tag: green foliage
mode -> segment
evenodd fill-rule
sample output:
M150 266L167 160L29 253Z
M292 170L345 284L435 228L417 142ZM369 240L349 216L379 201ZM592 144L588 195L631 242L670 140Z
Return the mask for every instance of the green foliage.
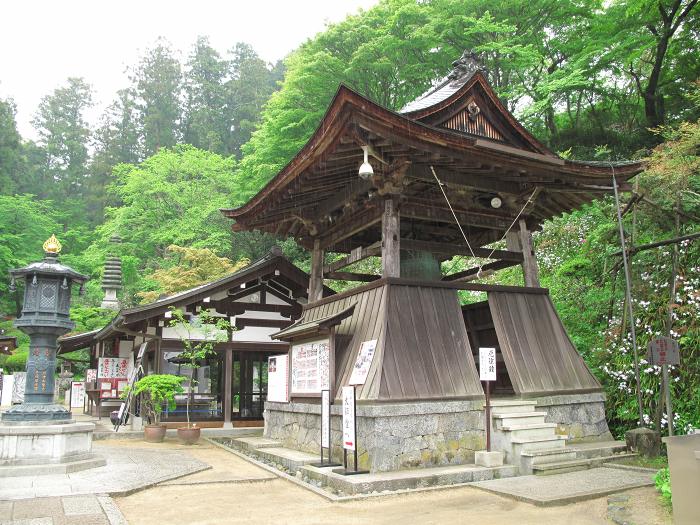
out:
M190 423L190 401L193 392L193 388L197 383L195 372L214 351L214 347L218 343L228 341L230 337L230 332L234 329L226 318L212 316L206 309L195 315L191 315L187 320L182 310L171 307L172 317L169 325L175 328L184 347L183 351L177 356L185 361L181 365L191 369L191 374L188 386L186 411L188 427Z
M208 249L187 248L171 245L168 249L168 257L163 261L163 265L149 277L158 284L156 289L137 293L141 297L143 304L157 300L159 295L164 294L168 295L191 288L215 280L232 273L247 265L250 261L244 259L235 264L226 258L217 256L214 252Z
M139 379L134 385L133 390L133 394L137 396L141 394L141 407L148 420L153 424L158 425L160 422L161 416L164 406L167 406L169 410L174 410L176 406L175 396L183 393L182 384L186 378L168 374L151 374ZM123 398L128 394L130 387L127 387L122 394Z
M671 506L672 495L671 488L670 471L668 467L662 469L657 472L654 478L655 486L665 504Z
M58 221L54 210L50 202L38 200L29 195L18 195L14 196L0 195L0 275L4 277L0 278L0 314L16 314L21 301L21 290L13 294L8 293L9 283L6 277L10 269L23 266L41 257L43 243L51 234L59 232L62 228Z

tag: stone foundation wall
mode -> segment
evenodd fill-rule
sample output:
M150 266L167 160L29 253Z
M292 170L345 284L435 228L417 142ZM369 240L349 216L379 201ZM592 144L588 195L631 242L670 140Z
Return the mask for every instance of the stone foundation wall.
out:
M605 393L589 393L587 394L555 395L536 398L537 404L537 409L547 412L546 422L557 423L557 434L568 435L573 440L593 441L600 440L609 440L613 439L608 427L605 415Z
M484 414L482 410L483 400L466 401L429 401L409 403L357 405L357 442L359 467L374 472L389 471L408 468L470 463L474 462L474 452L485 448ZM266 402L264 435L269 438L282 441L284 446L314 453L320 452L320 405L309 403L282 403ZM333 446L333 458L342 463L341 405L332 405L331 410L331 442Z

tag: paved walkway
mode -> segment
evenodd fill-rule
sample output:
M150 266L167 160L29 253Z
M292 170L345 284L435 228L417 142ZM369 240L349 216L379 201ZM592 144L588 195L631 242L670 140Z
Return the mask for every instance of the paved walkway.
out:
M0 502L0 524L6 525L127 525L126 521L112 499L106 496L78 496L43 498L28 499L16 501L6 501Z
M634 470L601 467L581 471L545 476L533 475L477 482L471 485L500 495L512 497L518 500L543 506L550 505L559 505L599 497L633 488L653 485L653 473Z
M210 468L208 464L178 450L150 450L131 446L126 447L102 446L95 444L94 452L104 457L107 463L105 466L67 474L36 476L6 477L0 479L0 500L11 500L33 498L91 494L126 494L162 482Z

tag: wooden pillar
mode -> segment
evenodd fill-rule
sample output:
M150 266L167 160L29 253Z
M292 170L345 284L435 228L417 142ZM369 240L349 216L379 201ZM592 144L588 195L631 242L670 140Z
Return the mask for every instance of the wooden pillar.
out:
M308 298L309 302L319 301L323 296L323 263L324 253L320 246L320 240L315 238L312 253L311 270L309 284Z
M400 224L399 213L397 203L393 198L389 198L384 201L384 212L382 216L382 277L400 277Z
M528 229L524 219L519 219L519 230L520 243L523 255L523 263L522 263L525 285L528 287L540 287L538 268L532 240L532 234Z
M223 428L232 428L231 418L232 414L232 348L228 348L225 350L224 369L224 397L223 401L224 423Z

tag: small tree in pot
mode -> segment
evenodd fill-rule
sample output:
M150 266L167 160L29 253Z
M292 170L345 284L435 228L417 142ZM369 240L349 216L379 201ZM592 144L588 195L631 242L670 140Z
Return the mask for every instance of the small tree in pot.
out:
M194 388L198 383L196 372L206 361L209 357L215 354L214 348L217 343L225 342L229 340L232 328L227 319L211 315L206 309L195 315L191 315L188 320L180 309L171 308L172 316L170 326L178 329L178 333L184 349L178 356L181 364L191 369L190 381L187 390L186 408L187 426L183 428L178 428L178 436L184 444L192 444L198 441L201 429L191 422L190 407L193 400Z
M167 374L145 375L134 384L133 391L134 396L141 395L141 406L142 414L149 423L144 428L144 439L149 442L162 442L165 435L166 427L160 423L163 407L167 406L169 410L174 410L176 405L175 396L184 392L182 385L185 378ZM126 388L122 396L125 397L128 393L130 387Z

